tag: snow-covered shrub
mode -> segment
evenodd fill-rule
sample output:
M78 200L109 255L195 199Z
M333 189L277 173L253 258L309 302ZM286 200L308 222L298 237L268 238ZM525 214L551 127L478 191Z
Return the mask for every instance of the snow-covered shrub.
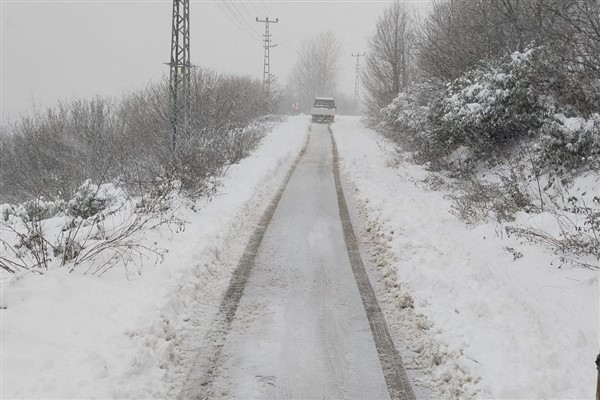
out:
M261 118L240 129L233 129L228 131L225 140L229 144L225 147L227 154L228 163L232 164L236 164L251 153L258 145L265 135L267 131L273 124L266 118Z
M2 248L0 255L0 268L14 275L24 271L42 273L49 269L67 265L73 271L83 265L85 269L82 273L101 274L116 265L120 265L127 270L127 266L132 260L140 272L140 262L147 259L160 260L163 252L155 243L147 243L146 235L149 231L162 225L181 224L170 206L174 189L170 184L156 184L164 189L143 198L131 197L122 189L112 184L95 185L89 179L76 192L73 198L66 202L60 200L53 202L41 198L14 206L2 205L4 217L0 224L0 244Z
M1 205L0 206L0 213L2 216L2 220L7 223L10 217L10 216L14 214L15 210L15 206L11 204L6 203Z
M108 182L120 177L132 192L153 184L156 176L177 178L177 157L188 158L190 151L185 141L191 140L193 146L206 146L193 150L194 154L204 151L208 153L193 162L198 163L203 160L220 162L219 169L211 164L203 168L198 165L190 169L201 174L192 178L197 182L207 177L206 171L219 171L233 159L245 156L254 144L253 133L244 130L266 113L267 107L260 82L248 77L238 77L200 68L194 70L191 85L191 110L189 131L176 136L176 152L180 151L185 154L173 155L168 83L164 81L127 95L119 101L97 97L91 100L76 100L63 103L43 111L36 111L1 130L0 143L2 150L2 167L0 171L0 191L4 200L17 203L42 195L49 198L69 199L88 178L96 182ZM191 173L189 169L180 172L187 177ZM221 140L223 135L236 140Z
M427 83L419 83L409 86L406 91L400 92L396 98L386 107L380 111L380 120L379 127L386 131L391 138L399 142L407 141L415 150L421 147L421 143L426 140L425 135L429 130L428 120L429 106L432 94L436 92L432 85Z
M70 216L86 219L97 214L106 208L107 204L110 200L105 185L104 189L99 185L92 183L91 179L88 179L78 188L73 197L68 203L67 211Z
M29 200L17 205L5 205L3 208L3 218L6 223L11 223L11 216L26 222L32 222L39 221L53 217L58 214L64 212L66 204L62 199L48 200L43 196L40 196L36 198Z
M488 60L449 83L443 93L428 89L437 85L414 84L380 112L379 126L386 135L401 144L404 150L416 151L415 160L430 163L431 168L453 169L455 165L449 160L459 147L469 150L473 162L493 159L526 140L538 140L542 136L541 150L539 167L552 170L596 168L597 152L598 111L600 107L600 79L579 63L556 54L550 46L530 47L522 53L516 52L501 58Z
M168 87L166 81L134 93L119 102L98 98L91 101L76 100L24 118L8 128L0 138L3 154L0 176L0 191L2 198L19 204L15 206L3 205L0 228L7 233L0 238L4 250L0 256L0 268L10 272L29 271L41 272L51 267L50 262L67 265L73 270L83 265L88 273L101 274L116 264L126 266L133 259L160 258L162 254L155 244L148 244L145 237L149 230L165 224L180 224L170 201L181 192L191 196L209 195L215 187L216 177L228 166L247 156L259 143L272 122L261 119L267 109L260 82L251 78L226 75L204 69L196 69L192 78L192 111L188 132L178 132L174 152L170 121ZM60 200L47 201L39 194ZM103 183L119 180L119 186Z
M5 199L14 202L20 202L43 195L47 198L69 198L79 185L86 179L102 180L114 172L118 165L115 161L117 139L123 136L120 123L117 119L116 103L112 100L98 97L91 100L77 100L61 103L44 111L35 110L31 115L25 116L7 128L7 134L1 138L2 154L2 168L0 168L0 192Z
M443 97L433 105L430 115L431 122L434 127L433 141L443 145L449 152L461 146L467 146L484 158L492 154L496 154L526 138L533 136L542 125L545 117L545 108L541 106L535 89L531 84L531 77L534 50L530 50L526 53L515 53L509 58L488 62L477 68L468 72L449 84Z
M65 203L61 200L53 201L48 201L41 196L37 198L15 206L3 205L3 219L0 223L0 244L2 248L0 255L0 268L10 273L16 273L20 271L39 271L48 269L52 244L48 238L44 222L64 210Z
M558 233L553 233L537 228L513 226L508 226L506 230L507 234L524 238L534 242L542 242L562 254L559 261L588 269L600 269L600 197L594 196L592 204L587 204L581 199L572 196L567 200L568 205L564 209L551 211L558 227Z
M440 89L440 85L433 82L428 81L411 84L405 91L400 93L388 106L381 109L377 120L370 122L376 129L399 145L402 150L411 152L415 161L421 163L442 161L440 154L446 154L445 150L439 149L439 143L436 143L432 134L433 126L430 120L431 106L443 93Z
M593 199L593 204L587 204L583 201L575 197L571 197L568 201L569 205L567 211L573 213L584 220L580 223L572 219L568 219L566 223L561 224L562 232L566 242L566 248L572 253L579 255L592 255L600 262L600 197L596 195ZM596 267L600 270L600 264Z
M42 221L31 221L22 224L23 229L16 229L11 226L10 229L17 239L17 242L13 245L9 245L5 239L0 239L3 249L2 255L0 255L0 268L11 273L16 273L22 270L33 271L44 271L48 269L50 258L50 253L51 245L46 237L46 233Z
M214 178L220 175L224 169L246 157L257 147L267 132L279 119L275 117L264 116L251 121L240 127L234 124L228 123L214 130L205 130L202 135L192 136L185 141L177 153L176 164L173 168L173 178L181 182L181 189L191 196L208 195L214 187Z
M539 160L542 166L552 173L563 177L573 171L584 170L600 170L600 114L595 113L588 119L581 117L568 118L563 114L556 114L552 120L548 120L541 128L541 137L539 145Z
M514 174L507 176L500 176L500 182L495 183L487 182L482 182L473 178L459 181L454 189L454 193L448 196L454 201L451 207L451 212L462 220L470 224L475 224L483 222L489 219L500 222L513 221L516 213L524 209L532 209L531 200L522 186Z

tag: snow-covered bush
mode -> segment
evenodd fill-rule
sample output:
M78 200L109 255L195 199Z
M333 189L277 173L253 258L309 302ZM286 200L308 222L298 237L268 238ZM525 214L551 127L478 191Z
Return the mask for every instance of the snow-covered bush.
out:
M410 86L406 91L400 92L396 98L386 107L380 111L380 120L379 127L386 131L391 138L399 142L406 141L412 148L409 150L416 150L422 147L422 143L427 141L427 134L430 130L428 119L428 114L430 110L429 104L436 90L429 83L419 83Z
M139 261L150 258L156 261L162 257L162 250L155 245L146 243L145 237L148 231L165 224L181 224L171 208L173 185L156 182L156 191L142 198L132 197L122 189L112 184L97 185L88 179L76 192L73 198L67 201L47 201L42 198L16 205L2 205L3 219L0 223L0 244L2 248L0 255L0 268L12 274L17 274L24 271L42 273L49 269L69 265L71 272L81 265L87 266L84 273L101 274L118 264L127 269L128 263L135 259L137 267L141 268Z
M517 143L522 139L535 135L545 119L545 108L541 106L538 95L531 83L531 77L534 50L529 50L526 54L516 53L509 58L498 61L492 61L466 73L448 85L445 95L432 106L430 117L434 128L433 141L444 146L449 152L461 146L468 146L481 157L486 157L500 152Z
M110 199L106 190L106 185L101 191L101 186L92 183L91 179L88 179L78 188L73 197L68 203L67 210L68 214L74 217L78 217L85 219L97 214L105 209Z
M235 130L228 130L225 140L229 142L229 146L225 146L228 162L230 164L236 164L251 153L259 144L264 137L268 130L272 129L275 124L282 121L281 116L271 115L266 115L255 120L243 128Z
M49 266L51 251L54 247L48 235L45 226L45 221L65 212L66 204L63 200L58 199L54 201L47 200L42 196L16 205L2 204L2 219L0 223L0 269L14 274L20 271L36 271L47 270Z
M513 221L515 214L519 211L532 208L531 200L515 174L511 174L507 176L499 176L499 182L483 182L472 178L456 182L453 193L448 197L453 200L451 212L465 222L471 224L477 224L490 219L499 222Z
M3 237L0 237L0 244L2 247L0 254L0 269L8 272L14 274L24 271L30 271L40 273L47 270L50 260L50 253L51 245L46 237L46 232L42 221L23 221L22 225L17 226L14 224L3 226ZM11 236L15 238L15 243L9 243L7 236Z
M35 110L31 115L25 116L7 128L7 134L0 138L2 149L2 168L0 168L0 192L7 201L20 202L41 196L48 198L69 198L77 188L85 179L102 180L114 173L120 164L116 160L117 150L122 147L118 144L123 135L122 124L117 117L117 105L113 100L97 97L90 100L77 100L61 103L44 111Z
M194 170L200 173L192 179L197 183L248 153L256 141L251 129L245 130L266 113L267 107L260 82L248 77L238 77L200 68L194 70L191 85L191 111L189 133L177 135L177 150L184 154L173 154L168 82L164 81L127 95L119 101L97 97L91 100L78 100L62 103L45 111L36 111L1 130L0 145L3 151L0 172L0 191L4 200L18 203L38 197L69 199L88 178L96 182L109 182L120 177L132 193L153 185L157 176L178 180L178 173L187 178ZM205 161L212 163L205 167L179 168L182 164L176 159L191 159L189 144L193 146L194 163Z
M435 142L432 132L434 127L430 121L431 106L443 93L440 85L430 81L411 84L404 92L400 92L394 100L388 106L381 109L377 119L369 121L376 129L399 145L403 151L411 152L414 160L420 163L443 161L439 154L448 154L445 150L439 148L439 143Z
M260 82L254 79L223 74L205 69L194 69L191 87L192 99L189 131L176 137L176 145L173 151L168 84L163 82L128 95L119 102L101 98L63 103L44 112L38 111L3 129L0 141L3 150L2 167L0 171L0 192L4 200L18 205L3 205L0 243L5 249L0 256L0 268L13 273L21 271L44 271L56 263L70 266L71 270L85 264L88 273L101 274L116 264L127 266L130 259L160 258L161 252L155 245L146 243L145 236L148 231L163 224L179 224L170 200L180 192L192 197L211 194L217 177L228 166L247 156L258 144L272 123L262 118L268 108ZM105 183L119 181L119 186Z
M542 166L554 174L564 177L574 171L585 170L600 170L600 114L595 113L588 119L581 117L568 118L563 114L556 114L553 119L547 121L541 128L541 137L539 145L539 160Z
M558 229L556 231L530 227L510 226L506 227L507 234L524 238L531 241L545 244L561 254L560 259L561 263L591 269L600 270L600 197L594 196L591 205L579 198L572 196L567 201L567 205L564 209L554 210L551 213Z
M59 199L53 200L47 200L43 195L35 199L29 200L16 206L11 209L10 213L7 211L5 215L5 221L9 220L8 215L11 214L28 222L34 222L50 218L65 210L66 204L63 200Z
M524 140L541 140L539 156L540 166L547 170L561 171L596 167L598 154L598 110L600 106L600 82L575 63L570 63L560 58L548 48L536 47L522 53L516 52L499 59L487 61L447 84L445 92L435 92L435 85L420 83L399 94L390 105L381 110L379 126L389 137L403 145L404 150L416 151L416 159L443 167L454 168L449 160L459 148L468 149L474 161L485 160L501 155Z
M23 270L30 271L44 271L48 269L52 244L48 239L45 221L64 211L65 205L63 200L49 201L42 196L17 205L4 204L2 208L3 218L0 224L0 244L2 248L0 255L0 269L13 274Z

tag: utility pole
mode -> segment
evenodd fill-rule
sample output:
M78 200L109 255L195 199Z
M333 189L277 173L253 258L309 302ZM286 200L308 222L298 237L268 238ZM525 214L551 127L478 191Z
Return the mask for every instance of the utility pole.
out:
M359 91L360 73L360 57L362 57L366 55L366 53L361 53L363 54L358 53L356 54L352 53L351 56L356 57L356 68L355 85L354 104L354 108L356 113L358 111L359 99L360 95Z
M172 150L175 151L178 137L182 135L189 135L189 121L191 109L190 84L190 42L189 19L189 0L173 0L172 27L171 54L169 66L170 66L170 100L172 132Z
M256 16L256 22L265 23L265 32L263 36L264 57L263 80L263 91L267 99L269 98L270 92L271 77L270 72L270 48L277 46L275 45L270 45L270 37L272 36L269 32L269 23L278 23L278 17L274 20L270 20L267 16L265 20L260 20Z

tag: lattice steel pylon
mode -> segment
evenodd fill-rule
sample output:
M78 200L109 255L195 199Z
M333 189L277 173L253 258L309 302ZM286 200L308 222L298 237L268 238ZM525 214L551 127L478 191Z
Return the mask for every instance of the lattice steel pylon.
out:
M351 55L356 58L355 81L354 107L355 111L358 111L358 108L360 96L359 88L360 80L360 57L367 55L365 53L359 54L361 53L354 54L353 52Z
M263 36L264 57L263 78L263 91L266 98L269 98L270 94L271 77L270 70L270 48L277 46L275 45L270 45L270 39L271 35L269 31L269 23L278 23L278 17L274 20L270 20L267 16L265 20L259 20L257 16L256 21L261 23L265 23L265 32Z
M178 137L189 135L189 121L191 109L190 84L190 71L191 67L190 60L190 41L189 18L189 0L173 0L172 29L170 68L170 98L172 133L172 150L176 149Z

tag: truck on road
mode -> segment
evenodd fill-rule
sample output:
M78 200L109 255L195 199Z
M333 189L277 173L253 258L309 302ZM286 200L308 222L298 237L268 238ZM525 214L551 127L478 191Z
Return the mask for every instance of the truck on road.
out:
M316 97L314 101L314 105L311 111L312 118L312 122L325 122L329 123L334 122L336 107L334 98Z

